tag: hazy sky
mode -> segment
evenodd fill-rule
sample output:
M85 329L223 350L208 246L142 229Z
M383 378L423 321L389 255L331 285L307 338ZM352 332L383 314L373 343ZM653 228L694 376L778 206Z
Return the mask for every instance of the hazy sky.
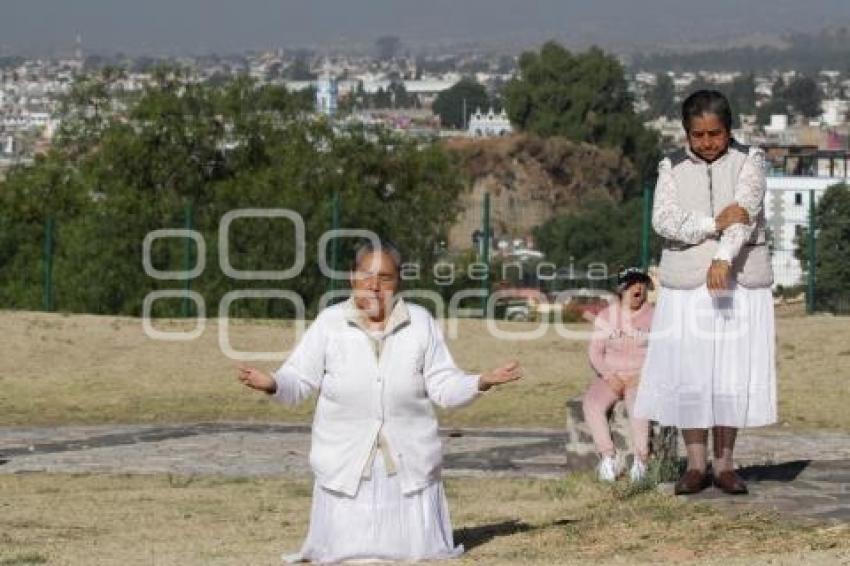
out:
M313 47L351 45L370 46L379 35L396 35L414 46L427 43L472 41L493 44L535 44L554 37L571 45L597 44L611 48L679 44L716 44L726 39L799 31L808 32L842 25L850 27L850 0L352 0L0 0L0 49L3 53L42 52L71 48L75 34L81 32L86 50L135 53L233 52L247 49L302 46Z

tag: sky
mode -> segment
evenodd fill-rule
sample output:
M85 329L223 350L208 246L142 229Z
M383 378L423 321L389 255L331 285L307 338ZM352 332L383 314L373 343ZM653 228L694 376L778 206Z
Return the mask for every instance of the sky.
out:
M424 45L482 43L491 46L530 46L554 38L570 46L598 45L620 51L651 49L666 46L716 46L741 39L775 37L792 32L816 32L828 27L850 26L850 0L464 0L0 0L0 54L44 54L72 50L76 33L81 33L86 53L171 54L227 53L282 47L337 48L347 46L369 48L381 35L395 35L414 50Z

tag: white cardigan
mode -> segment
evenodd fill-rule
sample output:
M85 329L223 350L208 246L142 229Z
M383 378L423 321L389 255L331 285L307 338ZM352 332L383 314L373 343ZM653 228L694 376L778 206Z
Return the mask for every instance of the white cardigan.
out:
M444 408L464 405L479 396L478 375L468 375L456 367L439 327L427 310L399 299L390 316L380 356L376 357L370 338L357 323L358 312L352 300L324 309L308 329L289 357L274 375L277 387L274 399L288 405L296 405L318 389L318 399L313 423L310 463L319 484L328 489L352 496L356 494L363 472L380 432L390 449L405 493L416 491L439 479L442 456L442 447L432 403Z

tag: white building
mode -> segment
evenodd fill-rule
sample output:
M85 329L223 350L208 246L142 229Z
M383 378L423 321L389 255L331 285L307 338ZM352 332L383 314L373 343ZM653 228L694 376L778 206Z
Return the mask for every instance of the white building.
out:
M822 100L822 106L823 112L821 118L821 122L826 125L832 127L840 126L846 123L850 109L850 101L838 99Z
M772 114L770 117L770 123L764 126L765 133L778 133L786 131L789 125L788 120L788 116L784 114Z
M417 95L421 103L426 106L430 106L439 94L455 85L458 81L452 76L448 78L428 78L417 80L408 80L403 83L408 93Z
M27 127L31 129L38 129L46 127L50 119L50 114L46 112L35 111L24 112L23 116L27 123Z
M16 141L13 135L7 135L2 138L0 145L0 154L13 155L16 149Z
M829 186L848 181L847 177L767 176L767 192L765 198L765 215L768 229L771 235L772 257L775 285L786 287L803 284L803 272L799 261L795 256L798 235L808 226L809 218L810 202L813 197L815 204Z
M316 99L316 110L317 112L331 117L335 115L337 110L338 92L337 82L326 66L317 82Z
M472 137L489 137L506 135L512 133L512 127L504 108L498 115L491 107L487 113L483 113L479 108L470 116L468 128L468 135Z

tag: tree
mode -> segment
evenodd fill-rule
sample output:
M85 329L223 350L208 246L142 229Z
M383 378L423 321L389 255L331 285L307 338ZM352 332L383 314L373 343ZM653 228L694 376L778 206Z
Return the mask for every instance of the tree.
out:
M757 109L757 121L761 126L770 123L770 116L776 114L783 114L787 116L797 113L807 118L819 117L822 112L821 108L822 94L816 81L810 77L803 76L793 79L787 86L780 76L773 85L771 99Z
M785 37L783 42L787 45L773 47L763 46L749 46L684 52L680 50L671 53L639 54L632 59L632 67L643 71L684 72L696 69L726 72L731 71L755 72L759 74L766 74L776 71L792 71L814 74L822 70L836 70L847 71L850 58L850 31L845 27L825 30L817 34L794 33Z
M822 112L821 107L822 96L817 82L813 78L806 76L795 78L785 89L782 96L791 106L795 111L807 118L812 118L820 116Z
M621 148L624 155L636 165L642 178L648 179L655 175L659 154L657 134L645 128L634 110L633 101L622 67L616 58L596 48L574 55L555 42L547 42L540 51L523 53L519 61L519 75L505 86L505 100L509 117L519 129L545 136L561 135L570 139L602 146Z
M735 114L754 114L756 109L755 77L752 73L738 76L734 79L728 89L727 95L729 99Z
M416 107L418 103L417 95L408 93L403 82L404 81L393 81L389 84L387 89L390 94L392 107L397 108L411 108Z
M773 115L784 115L788 116L790 113L788 103L784 97L786 85L781 75L774 82L771 88L771 98L756 109L756 120L758 125L764 126L769 124Z
M307 54L299 54L294 59L292 63L281 72L282 76L290 80L297 81L304 81L315 80L317 77L316 73L311 73Z
M834 312L848 312L850 308L850 263L846 260L850 252L850 187L846 184L837 184L828 188L817 203L815 214L815 223L817 231L814 268L816 285L815 302L816 309ZM808 276L811 266L808 250L808 232L804 229L797 238L795 255L801 262L804 273Z
M535 230L535 241L546 256L547 260L561 266L574 265L577 273L582 272L591 264L604 264L608 274L613 275L623 266L639 265L641 256L642 219L643 203L641 199L633 199L621 204L606 199L595 199L585 203L582 207L572 212L554 217ZM652 238L650 252L656 258L660 248L658 238Z
M471 79L465 78L437 96L432 105L432 109L440 118L442 126L456 129L460 129L467 125L469 117L476 109L487 110L491 102L484 86Z
M112 117L113 104L121 101L114 92L114 83L122 74L108 67L104 72L80 76L72 85L68 92L60 97L60 111L62 118L57 138L57 145L65 151L82 153L88 151Z
M234 289L269 288L269 281L233 281L218 270L218 222L227 211L243 208L286 208L298 212L305 221L307 255L314 257L320 235L329 228L334 193L340 194L342 227L371 229L394 239L427 274L434 245L455 218L462 184L454 161L440 145L424 145L380 129L335 126L309 116L310 101L275 85L260 86L244 76L217 86L195 83L177 69L162 69L147 88L120 113L102 113L98 127L76 133L30 167L14 168L0 187L0 305L6 308L40 309L43 229L48 218L57 220L54 272L57 306L65 311L139 315L146 295L154 290L175 288L175 282L152 279L142 269L142 243L151 230L185 227L184 209L193 209L193 226L207 241L207 270L191 283L213 313L223 294ZM233 222L228 248L231 264L238 269L277 270L294 263L296 245L280 220L258 219ZM309 261L299 277L272 285L299 293L312 313L327 285L315 262ZM152 263L159 270L180 270L186 265L185 243L176 237L160 240L151 249ZM233 308L236 315L291 316L292 308L275 302L242 301ZM154 315L179 316L180 301L158 301ZM80 97L81 109L68 102L68 113L85 116L92 98ZM351 251L352 240L342 239L342 252Z
M656 83L648 92L646 98L649 108L649 113L651 117L658 117L663 116L669 118L676 118L678 108L675 99L675 86L670 76L666 73L656 73Z
M780 96L781 97L774 97L761 105L756 112L757 124L764 126L769 124L773 115L788 115L789 113L788 104L786 100Z

